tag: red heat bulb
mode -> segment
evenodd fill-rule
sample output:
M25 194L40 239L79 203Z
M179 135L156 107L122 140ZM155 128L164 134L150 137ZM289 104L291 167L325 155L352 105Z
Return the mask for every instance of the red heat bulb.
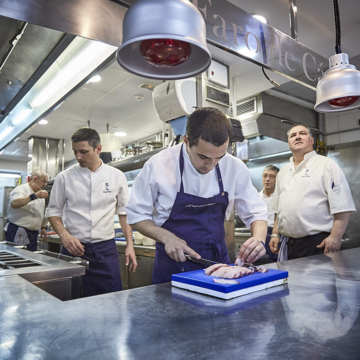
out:
M141 53L144 57L147 62L153 65L160 66L176 66L188 60L190 56L191 52L191 46L187 43L179 40L167 39L151 39L142 41L140 48Z
M351 105L355 103L359 98L359 96L345 96L347 97L342 97L333 99L327 102L332 106L335 107L346 107Z

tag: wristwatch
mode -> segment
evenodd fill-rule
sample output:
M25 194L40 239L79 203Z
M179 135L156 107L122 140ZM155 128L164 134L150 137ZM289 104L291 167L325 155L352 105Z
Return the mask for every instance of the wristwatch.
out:
M37 197L35 193L33 193L28 197L30 197L30 201L32 201L36 199L37 199Z

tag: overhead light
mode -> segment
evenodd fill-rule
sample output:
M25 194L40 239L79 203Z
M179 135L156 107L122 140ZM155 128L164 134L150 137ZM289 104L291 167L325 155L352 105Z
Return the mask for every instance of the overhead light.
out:
M86 82L87 84L100 82L102 79L100 75L98 74L97 74L93 76Z
M13 178L18 178L22 176L20 174L8 173L0 173L0 177Z
M319 112L336 112L354 109L360 106L360 73L354 65L349 64L349 58L346 53L342 53L340 44L341 40L340 35L340 18L339 14L338 1L334 0L334 10L336 30L336 54L329 58L329 68L318 82L316 92L316 103L314 109Z
M319 81L317 85L315 110L319 112L333 112L349 110L360 106L360 71L358 71L354 65L349 64L349 60L348 55L344 53L340 53L330 57L329 62L329 69Z
M16 126L17 126L24 122L30 114L31 114L32 110L28 108L24 108L26 109L23 109L11 116L11 123Z
M4 139L7 136L14 130L14 127L12 126L8 126L4 128L0 133L0 140Z
M84 78L84 72L89 73L93 67L97 66L100 62L104 60L104 56L106 57L113 52L114 47L95 41L90 41L86 40L84 44L80 43L81 48L73 55L66 60L64 60L65 65L59 69L59 66L53 69L55 75L51 77L30 101L29 103L32 108L37 108L47 103L51 100L57 101L61 96L59 98L59 93L65 94L79 82ZM81 76L78 81L74 81Z
M261 22L265 24L267 24L267 20L264 16L257 14L255 14L251 16L255 17L254 18Z
M114 135L119 137L123 137L127 136L127 133L126 132L118 131L120 132L115 132Z
M134 95L134 96L136 100L136 101L140 102L144 100L144 95L140 94L141 95Z
M141 88L146 89L152 91L154 90L155 86L154 84L148 83L143 83L138 86Z
M199 10L187 0L138 0L127 10L123 23L123 43L117 52L117 62L130 72L142 76L157 79L177 79L191 77L204 71L209 67L211 60L210 54L206 42L206 27L204 19Z
M47 125L48 123L49 122L45 119L41 119L38 123L40 125Z

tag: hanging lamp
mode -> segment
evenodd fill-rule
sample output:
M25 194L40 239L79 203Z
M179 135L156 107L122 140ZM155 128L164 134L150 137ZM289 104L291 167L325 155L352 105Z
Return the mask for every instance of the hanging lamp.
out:
M123 42L116 55L118 63L128 71L144 77L167 80L185 78L194 76L206 70L210 64L211 58L206 42L206 26L202 15L198 9L187 0L138 0L127 10L123 23Z
M347 54L341 52L340 16L339 15L338 0L333 0L334 6L335 23L336 29L336 44L335 48L336 54L329 58L329 68L318 82L316 90L316 103L314 109L319 112L336 112L354 109L360 106L360 71L358 71L354 65L349 64L349 58Z

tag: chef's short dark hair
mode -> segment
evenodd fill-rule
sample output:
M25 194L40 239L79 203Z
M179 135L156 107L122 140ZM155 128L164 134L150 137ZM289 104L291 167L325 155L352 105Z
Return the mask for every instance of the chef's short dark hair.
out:
M230 121L223 112L215 108L205 107L196 110L190 115L188 119L186 132L189 142L189 146L197 145L200 138L216 146L221 146L230 138L231 132L231 125Z
M287 137L289 137L291 131L294 127L301 126L307 129L307 130L311 137L315 137L314 136L312 129L307 125L306 124L298 123L299 124L295 124L288 129L286 133Z
M97 131L93 129L89 128L81 128L74 133L71 138L71 141L77 143L75 142L87 141L91 147L92 146L95 149L100 143L100 137Z

